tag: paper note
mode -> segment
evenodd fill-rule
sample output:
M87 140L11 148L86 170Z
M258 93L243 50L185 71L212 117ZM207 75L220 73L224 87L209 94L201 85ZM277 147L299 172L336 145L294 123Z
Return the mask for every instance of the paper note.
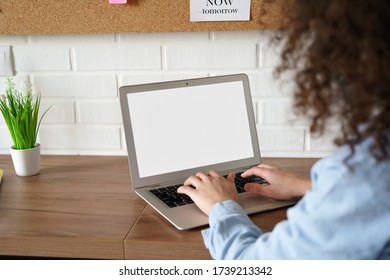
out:
M250 21L250 8L251 0L190 0L190 22L203 21Z
M109 3L112 4L123 4L127 3L127 0L109 0Z

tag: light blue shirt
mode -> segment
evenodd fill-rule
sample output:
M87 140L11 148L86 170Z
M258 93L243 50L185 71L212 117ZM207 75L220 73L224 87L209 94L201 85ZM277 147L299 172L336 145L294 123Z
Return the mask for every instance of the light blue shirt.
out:
M354 169L350 169L342 162L350 152L349 148L344 147L316 163L311 170L312 189L293 207L287 210L287 220L277 224L272 232L264 233L252 222L235 201L227 201L221 202L214 206L209 217L210 228L202 231L205 244L214 259L390 259L390 159L378 162L369 155L368 140L356 147L355 155L348 163Z

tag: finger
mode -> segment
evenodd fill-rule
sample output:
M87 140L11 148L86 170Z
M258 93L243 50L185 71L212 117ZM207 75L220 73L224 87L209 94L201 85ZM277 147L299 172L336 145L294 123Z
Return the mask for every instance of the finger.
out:
M183 184L183 185L187 185L187 186L191 185L195 187L200 186L198 185L202 183L201 179L197 176L192 175L192 176L189 177Z
M233 183L234 183L236 175L235 173L229 173L226 179L230 182Z
M215 178L220 176L220 174L213 170L211 170L208 174L212 177L214 177Z
M264 178L267 179L266 177L270 176L271 173L274 172L276 167L268 165L264 165L262 164L258 166L257 166L243 172L241 176L245 178L252 176L259 176Z
M208 175L207 175L202 172L197 172L196 175L198 177L202 180L206 180L208 177Z
M276 168L276 166L262 163L261 164L256 167L258 167L268 169L272 169Z
M249 169L244 172L243 172L241 176L243 176L243 175L247 177L248 176L252 176L257 174L253 174L253 171L257 170L261 170L263 171L268 170L272 170L278 167L275 166L273 165L264 164L262 163ZM246 175L249 174L250 171L250 175Z
M257 167L253 167L248 170L245 171L240 175L245 178L247 177L254 176L261 176L265 171L266 173L266 169L262 169L261 167L255 166Z
M191 196L195 194L196 191L197 190L192 187L187 185L184 185L182 186L177 189L177 193L184 194L185 194L191 197Z

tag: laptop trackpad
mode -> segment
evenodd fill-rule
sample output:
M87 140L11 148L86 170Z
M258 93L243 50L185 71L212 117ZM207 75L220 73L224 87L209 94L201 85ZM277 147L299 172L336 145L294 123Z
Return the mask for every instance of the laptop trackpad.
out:
M265 197L257 194L249 193L244 193L240 195L239 196L239 203L244 210L248 214L275 208L275 206L276 202Z

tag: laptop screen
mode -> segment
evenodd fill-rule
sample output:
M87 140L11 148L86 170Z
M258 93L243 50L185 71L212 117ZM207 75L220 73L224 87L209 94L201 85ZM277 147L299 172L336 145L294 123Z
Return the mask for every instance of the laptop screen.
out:
M224 171L260 163L260 155L248 80L245 74L214 77L131 86L120 87L120 99L128 153L133 186L138 187L184 178L198 171L206 172L210 170Z
M244 89L241 81L159 90L129 94L128 103L140 178L189 169L242 159L254 156L245 102Z

